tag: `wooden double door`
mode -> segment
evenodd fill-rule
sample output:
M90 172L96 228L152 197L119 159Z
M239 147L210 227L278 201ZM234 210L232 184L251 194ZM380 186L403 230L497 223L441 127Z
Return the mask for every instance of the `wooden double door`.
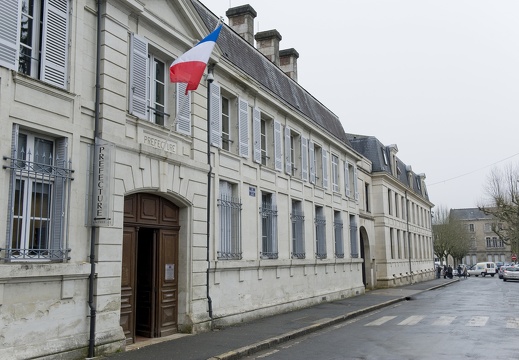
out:
M124 205L124 224L122 254L121 294L121 312L120 323L126 335L127 343L134 343L137 337L145 337L150 338L166 336L177 332L178 296L178 238L179 234L178 215L178 207L165 199L151 194L136 194L125 197Z

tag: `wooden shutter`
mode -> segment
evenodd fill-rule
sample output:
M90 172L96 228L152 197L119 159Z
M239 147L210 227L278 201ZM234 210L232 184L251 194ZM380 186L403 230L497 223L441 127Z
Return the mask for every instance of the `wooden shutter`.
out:
M133 33L130 38L130 109L130 113L142 119L147 119L147 84L148 62L148 43L146 39Z
M239 138L239 155L247 159L249 155L249 138L248 115L248 102L240 98L238 100L238 116Z
M291 133L290 128L286 125L284 134L285 140L285 173L291 175L292 170L291 147Z
M222 133L221 110L221 87L214 82L209 84L210 90L210 117L209 121L210 133L210 144L215 147L222 148Z
M253 158L254 162L259 163L261 163L261 121L260 112L258 108L254 108L253 111Z
M62 88L67 88L68 78L68 47L69 41L68 37L69 29L69 0L48 0L45 7L44 5L42 44L41 63L41 80Z
M186 95L186 91L187 83L177 83L176 86L176 131L183 134L187 135L191 135L191 106L190 95L189 91Z
M302 174L302 178L304 181L308 181L308 139L304 137L301 137L301 158L302 162L301 166L302 170L301 172Z
M2 27L0 39L0 66L4 66L9 69L18 71L19 51L20 25L19 25L21 1L17 0L2 0L0 3L0 23Z
M282 144L281 123L278 121L274 121L274 148L275 166L275 170L280 171L282 171Z
M310 183L315 184L316 182L316 178L315 159L315 154L314 143L311 141L309 141L309 153L310 179Z

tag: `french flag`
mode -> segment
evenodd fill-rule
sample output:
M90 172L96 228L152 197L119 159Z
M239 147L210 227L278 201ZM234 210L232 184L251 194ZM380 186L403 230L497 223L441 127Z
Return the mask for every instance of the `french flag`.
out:
M198 44L175 60L170 67L170 81L176 83L187 83L186 94L187 94L189 90L196 90L198 86L218 37L222 27L221 23L215 30L202 40Z

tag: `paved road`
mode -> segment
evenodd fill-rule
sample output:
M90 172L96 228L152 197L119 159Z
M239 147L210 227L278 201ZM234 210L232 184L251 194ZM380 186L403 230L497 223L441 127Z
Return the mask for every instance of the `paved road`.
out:
M439 360L444 359L519 359L519 282L504 282L496 277L476 278L472 277L451 286L417 294L409 301L397 303L323 330L250 356L243 359L286 360L317 359L321 360L344 359L399 359Z

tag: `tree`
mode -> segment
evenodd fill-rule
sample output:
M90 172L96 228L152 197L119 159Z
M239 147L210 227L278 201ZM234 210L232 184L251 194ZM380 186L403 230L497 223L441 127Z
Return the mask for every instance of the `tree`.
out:
M506 244L511 246L512 253L517 254L519 251L519 190L518 186L519 178L519 167L511 164L503 169L494 168L489 175L485 189L485 192L488 197L485 203L477 207L486 214L493 216L496 220L492 225L492 231Z
M460 263L470 248L470 237L468 231L460 220L452 216L450 210L441 206L436 209L433 226L433 236L434 240L433 245L433 249L435 254L438 258L447 260L449 255Z

